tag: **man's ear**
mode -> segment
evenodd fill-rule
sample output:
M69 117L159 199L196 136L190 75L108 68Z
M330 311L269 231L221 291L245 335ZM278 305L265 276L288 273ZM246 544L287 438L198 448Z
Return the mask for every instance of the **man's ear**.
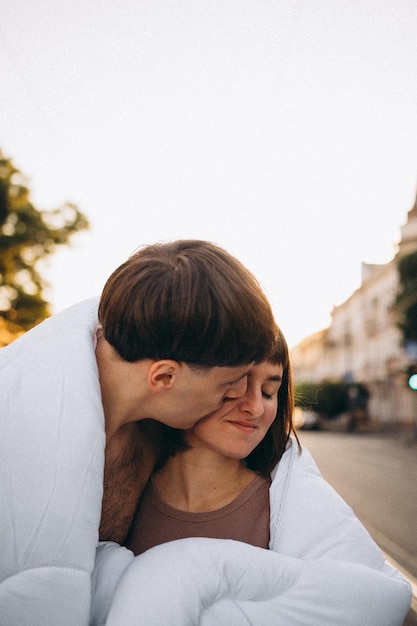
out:
M149 369L148 376L148 382L153 392L158 393L172 388L174 384L180 368L180 363L174 360L158 360L153 362Z

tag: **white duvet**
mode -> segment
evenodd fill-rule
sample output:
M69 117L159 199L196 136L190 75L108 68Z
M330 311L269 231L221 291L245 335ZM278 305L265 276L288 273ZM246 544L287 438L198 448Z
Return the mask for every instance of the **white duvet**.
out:
M100 622L100 611L93 614L93 623L111 626L195 626L250 626L302 626L400 626L407 611L409 596L405 583L362 565L330 560L303 560L229 540L193 538L176 541L158 546L135 558L125 551L126 569L120 579L115 592L109 595L112 599L107 621ZM98 550L109 551L108 555L99 554L98 560L107 561L99 575L105 586L111 581L113 548L117 553L121 548L107 544Z
M135 558L129 551L114 544L104 543L99 546L93 580L94 587L92 613L92 623L96 626L103 624L132 626L164 624L170 626L200 625L255 626L393 626L402 624L410 603L410 587L401 575L386 563L382 553L348 506L323 479L315 463L305 448L300 456L293 441L275 470L270 492L271 510L271 538L269 551L230 540L191 538L158 546Z
M83 626L104 624L122 626L250 625L369 626L401 626L410 602L410 587L400 575L385 564L381 553L345 504L323 480L306 450L300 457L292 445L278 466L271 490L271 551L228 540L186 539L159 546L136 558L126 549L112 543L97 544L101 507L105 436L101 397L94 351L97 320L97 299L90 300L58 314L0 351L0 626Z

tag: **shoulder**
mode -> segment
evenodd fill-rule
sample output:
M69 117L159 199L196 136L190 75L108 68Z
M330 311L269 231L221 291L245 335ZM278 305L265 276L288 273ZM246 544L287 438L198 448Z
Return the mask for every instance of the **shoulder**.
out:
M77 346L76 339L84 337L93 337L98 323L98 311L99 297L82 301L51 316L30 330L0 351L0 365L9 364L21 355L26 357L32 353L36 356L62 345L75 350Z

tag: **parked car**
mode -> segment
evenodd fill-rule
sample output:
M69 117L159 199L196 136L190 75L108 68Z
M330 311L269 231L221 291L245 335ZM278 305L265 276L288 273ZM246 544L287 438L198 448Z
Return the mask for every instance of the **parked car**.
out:
M320 422L318 413L312 410L308 409L304 409L300 407L296 407L294 413L294 425L297 430L320 430Z

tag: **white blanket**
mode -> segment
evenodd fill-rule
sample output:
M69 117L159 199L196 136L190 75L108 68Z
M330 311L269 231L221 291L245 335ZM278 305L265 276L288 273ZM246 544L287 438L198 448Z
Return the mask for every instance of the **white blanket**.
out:
M324 538L317 534L317 522L327 510L331 533L345 517L355 527L358 521L349 513L347 517L340 500L329 496L324 481L312 470L298 464L290 448L280 465L274 485L285 484L285 498L270 496L277 513L272 516L274 543L271 552L229 540L188 539L156 547L136 559L129 551L114 544L100 544L96 551L101 508L105 437L103 412L94 350L98 300L94 298L55 316L0 351L0 626L81 626L104 624L108 618L108 626L183 626L200 623L204 626L248 624L255 626L291 625L331 626L400 626L410 601L410 588L397 573L386 570L379 552L362 533L342 536L365 543L351 553L348 542L343 549L351 559L332 551L334 536L315 554L304 556L291 553L300 542L310 547ZM324 502L310 531L305 523L299 528L295 517L303 514L303 504L297 501L297 484L304 485L309 475L314 476L315 494L309 496L307 511L314 521L316 497ZM294 466L287 477L285 467ZM301 532L312 532L303 540Z
M197 538L180 540L156 547L135 558L129 551L114 544L104 543L98 548L93 588L92 624L112 626L153 626L159 624L166 626L202 625L255 626L401 626L408 610L411 597L410 587L400 574L386 563L380 550L348 506L321 476L315 463L305 448L300 456L293 441L274 472L270 493L271 511L271 539L269 551L230 540L205 539Z
M409 591L404 583L362 565L329 560L301 560L230 540L191 538L158 546L131 560L122 576L112 600L107 626L275 626L401 626L409 604ZM107 585L111 576L112 555L99 555L98 560L108 560L101 573L106 576ZM117 553L121 550L117 545L105 544L99 550Z
M95 331L97 323L97 298L75 306L47 320L0 352L0 624L6 626L76 626L83 626L89 623L92 572L94 563L101 509L105 440L104 421L95 355Z

